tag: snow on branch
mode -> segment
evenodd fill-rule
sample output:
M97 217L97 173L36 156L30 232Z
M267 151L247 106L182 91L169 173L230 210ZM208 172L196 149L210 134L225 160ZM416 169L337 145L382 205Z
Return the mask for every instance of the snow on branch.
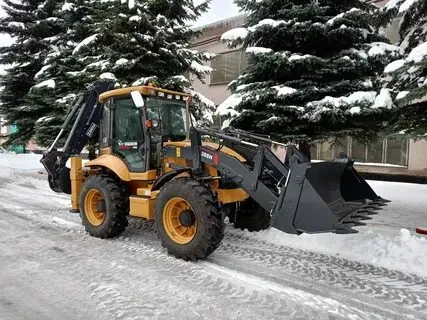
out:
M196 61L192 61L190 68L198 73L204 74L206 73L210 73L214 70L209 66L203 65L201 64Z
M61 10L62 11L70 11L74 8L74 4L67 2L65 2L62 7Z
M406 11L415 3L420 0L391 0L385 5L385 9L388 10L395 9L393 8L399 7L399 13L402 13Z
M377 108L391 108L393 104L393 101L391 97L389 89L388 89L382 88L384 89L381 89L380 93L376 98L372 107L372 108L376 109Z
M293 20L287 20L289 21L281 20L265 19L263 20L262 20L257 24L253 26L248 28L248 29L250 32L254 32L259 28L266 26L270 26L271 28L275 28L279 26L292 24Z
M387 65L384 70L384 73L390 73L395 71L399 69L405 65L405 60L401 59L394 61Z
M406 58L407 59L402 59L394 61L387 65L384 70L384 73L391 73L401 68L406 64L411 62L418 63L422 62L425 57L427 57L427 42L425 42L412 49L412 50ZM410 70L413 72L417 70L415 69Z
M25 28L25 24L21 22L9 22L8 25L9 28L14 28L12 27L24 29Z
M52 65L46 65L44 66L35 74L34 79L36 79L42 76L51 66Z
M249 47L246 49L246 53L257 55L258 54L267 54L272 52L273 50L271 48L257 47Z
M244 28L236 28L226 32L221 36L221 40L225 41L229 41L244 40L246 37L248 33L248 29Z
M376 96L376 91L359 91L353 93L347 97L335 97L327 96L321 100L308 103L308 106L315 106L332 105L338 107L342 105L346 105L353 104L360 102L365 102L374 103Z
M341 13L330 19L326 22L327 25L331 25L337 20L342 18L346 15L351 14L349 13L359 12L360 10L361 9L353 8L347 11L348 12Z
M82 41L74 48L73 53L74 54L78 53L82 48L88 45L93 42L97 39L98 34L94 34L86 38Z
M289 57L289 61L292 61L305 59L313 57L312 55L306 54L302 56L302 55L297 54L293 54Z
M109 72L104 72L106 73L102 73L99 77L101 79L111 80L115 81L117 80L114 74Z
M412 49L412 50L409 54L406 60L408 61L412 61L416 63L418 63L422 61L427 55L427 42L425 42Z
M404 53L402 48L398 46L385 43L386 42L374 42L369 44L372 48L368 51L368 55L371 56L383 55L387 54L392 53L396 55L400 55Z
M55 80L51 79L38 83L40 84L38 84L34 85L33 88L52 88L52 89L56 87L56 85Z
M235 109L242 101L243 100L243 96L239 94L233 94L227 98L224 102L219 105L216 111L216 114L222 116L228 116L235 117L239 115L239 113Z
M296 92L297 92L297 90L293 88L286 86L274 86L272 88L278 91L278 95L280 96L284 96L292 94Z

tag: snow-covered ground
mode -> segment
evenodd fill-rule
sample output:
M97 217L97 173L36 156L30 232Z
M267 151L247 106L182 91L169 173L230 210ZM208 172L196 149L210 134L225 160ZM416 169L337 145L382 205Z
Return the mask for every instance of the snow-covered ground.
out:
M54 193L49 189L39 155L0 154L0 319L258 319L427 319L427 237L414 234L413 228L427 225L427 185L422 185L369 181L378 194L393 201L355 235L338 235L330 234L293 236L271 229L258 233L236 230L229 226L223 244L209 259L195 263L182 261L167 255L157 239L152 223L131 218L129 227L121 237L111 240L101 240L88 236L81 225L79 216L68 212L69 200L67 196Z

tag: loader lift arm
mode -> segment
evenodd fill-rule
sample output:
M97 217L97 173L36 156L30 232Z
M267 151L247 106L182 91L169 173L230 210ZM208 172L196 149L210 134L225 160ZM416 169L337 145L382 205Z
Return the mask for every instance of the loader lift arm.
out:
M310 163L304 155L293 145L288 145L287 157L289 166L280 161L266 145L274 142L266 138L253 135L249 133L235 131L228 134L215 130L203 128L190 128L191 149L182 151L184 157L192 160L192 170L195 176L203 174L203 163L214 166L221 174L221 180L230 182L246 191L253 200L272 215L271 226L285 232L294 234L327 232L344 233L353 233L358 231L351 227L365 225L361 220L368 220L370 215L374 214L386 201L377 195L353 167L353 161L344 156L332 162L324 163ZM235 144L240 144L252 149L253 158L250 166L227 154L220 151L221 147L214 149L202 145L202 135L216 138ZM166 147L165 156L172 156L176 151ZM252 142L257 140L264 143L259 145Z
M67 194L71 194L70 169L66 167L67 160L73 155L80 155L84 147L90 140L95 139L98 133L99 126L102 109L102 106L98 99L100 94L110 90L114 88L114 84L110 82L99 82L90 86L86 92L77 97L63 124L59 133L47 152L45 153L40 161L45 168L48 174L48 179L51 189L57 192L62 192ZM56 150L55 146L69 127L70 123L73 123L67 137L66 141L61 151Z

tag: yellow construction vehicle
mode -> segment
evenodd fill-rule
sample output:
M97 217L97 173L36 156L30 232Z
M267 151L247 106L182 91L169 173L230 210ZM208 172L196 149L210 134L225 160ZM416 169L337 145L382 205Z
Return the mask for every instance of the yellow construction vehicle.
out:
M71 194L71 211L79 212L87 233L100 238L109 238L121 235L128 223L128 215L154 221L160 238L169 253L186 260L195 260L207 257L219 246L224 235L226 215L236 227L257 231L271 226L292 234L328 232L343 233L357 232L352 227L365 224L360 221L367 219L388 201L378 197L353 167L353 162L344 155L334 161L312 164L292 145L287 145L286 161L279 160L271 150L272 141L265 137L234 129L219 131L193 125L190 109L191 95L162 89L151 85L117 89L110 83L101 82L95 84L77 99L54 142L41 160L48 173L50 187L55 191ZM83 165L81 155L83 147L97 143L97 152L90 154L90 160ZM55 147L66 131L68 136L60 152ZM70 169L65 165L70 160Z

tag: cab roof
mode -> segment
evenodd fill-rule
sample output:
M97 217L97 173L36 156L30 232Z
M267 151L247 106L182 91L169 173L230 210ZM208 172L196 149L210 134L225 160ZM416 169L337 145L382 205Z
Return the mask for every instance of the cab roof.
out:
M139 86L123 88L111 90L101 94L99 97L99 101L102 103L106 102L109 99L113 97L129 96L131 92L136 91L140 92L144 96L163 96L167 98L174 99L181 99L185 100L186 98L191 100L192 96L186 93L173 91L165 89L158 88L149 84L148 86Z

